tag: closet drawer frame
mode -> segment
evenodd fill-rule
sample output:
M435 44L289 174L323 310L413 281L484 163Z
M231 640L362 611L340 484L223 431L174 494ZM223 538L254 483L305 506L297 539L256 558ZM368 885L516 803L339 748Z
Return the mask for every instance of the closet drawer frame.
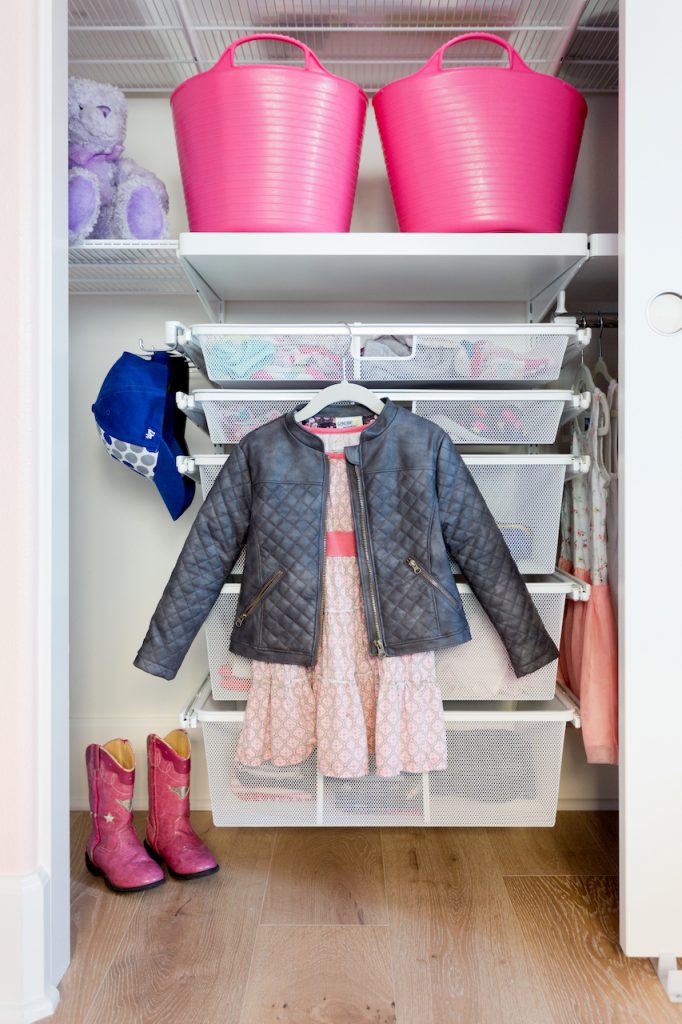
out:
M436 652L436 676L444 699L474 701L507 700L526 701L549 700L554 696L557 667L556 661L521 679L516 677L501 640L468 584L458 580L458 588L472 633L472 640L466 644ZM239 580L225 584L205 623L205 629L213 700L220 702L246 699L251 687L251 661L229 651L241 584ZM565 600L586 601L590 595L590 586L558 570L546 579L526 582L530 595L552 640L559 646Z
M401 404L414 413L439 424L457 445L530 445L554 443L560 427L590 407L590 392L576 393L569 390L530 389L520 390L421 390L377 387L373 389L378 396ZM215 445L237 444L247 433L310 400L317 392L313 390L239 390L201 389L188 394L177 392L176 404L193 422L207 432Z
M520 572L529 575L545 575L554 571L559 530L561 505L564 483L574 475L589 472L590 457L565 455L510 455L464 454L463 458L498 524L502 529ZM229 455L205 455L177 458L178 471L199 480L205 498Z
M565 729L568 722L579 728L580 714L574 697L560 687L550 702L535 702L519 708L515 702L493 702L482 704L444 701L444 717L450 757L449 768L442 772L402 774L393 779L381 779L372 773L357 780L335 780L319 774L314 751L301 766L273 769L268 766L246 769L236 764L235 752L244 717L244 701L217 703L212 699L208 677L181 713L179 722L187 729L202 726L206 750L213 821L218 826L377 826L426 825L446 827L551 827L555 822Z

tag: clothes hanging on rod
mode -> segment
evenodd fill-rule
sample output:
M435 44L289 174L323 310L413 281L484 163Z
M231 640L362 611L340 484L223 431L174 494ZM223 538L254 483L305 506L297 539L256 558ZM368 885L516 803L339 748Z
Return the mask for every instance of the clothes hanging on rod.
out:
M616 764L618 760L617 684L618 678L616 625L608 582L607 510L610 475L604 463L603 445L610 428L610 410L604 394L595 387L589 412L574 423L572 430L572 454L590 456L591 466L589 473L575 477L565 489L561 516L561 551L559 567L591 585L591 593L589 602L568 602L565 610L560 652L559 677L580 699L583 738L588 762Z
M618 381L612 378L608 386L606 398L610 413L610 429L604 445L604 463L609 476L609 482L606 526L607 530L608 580L616 622L618 617L618 581L619 571L618 548L619 489L618 466Z

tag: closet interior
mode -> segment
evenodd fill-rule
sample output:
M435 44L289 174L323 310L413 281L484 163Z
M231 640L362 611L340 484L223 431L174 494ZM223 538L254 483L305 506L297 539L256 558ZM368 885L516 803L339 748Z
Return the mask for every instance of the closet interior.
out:
M457 445L506 539L546 628L558 646L566 605L590 602L590 584L557 567L564 489L591 472L590 456L573 448L573 427L596 414L583 368L601 363L617 378L617 167L618 7L616 0L515 0L324 5L307 0L284 4L252 0L70 0L70 74L117 84L128 100L127 152L165 182L170 198L169 239L153 241L86 241L70 249L71 333L72 807L88 807L81 751L93 738L125 733L140 749L147 732L191 727L194 752L193 807L210 808L217 825L553 825L557 810L617 807L616 767L586 763L578 697L556 681L556 663L517 680L496 632L467 584L459 586L474 640L436 658L448 743L448 770L393 778L333 779L319 773L314 754L295 768L244 768L234 760L251 678L250 662L228 651L240 586L238 562L174 682L143 675L131 665L148 621L199 505L236 443L249 431L308 400L321 387L338 380L355 381L443 427ZM418 68L448 39L469 31L493 33L508 41L532 69L556 75L585 93L589 110L564 232L555 234L414 234L398 232L374 116L368 112L351 232L343 234L188 232L168 96L183 80L214 65L228 45L245 36L262 32L290 35L309 45L328 69L371 93ZM137 352L166 351L190 361L190 387L176 402L188 419L189 456L178 459L178 470L198 483L193 509L173 525L154 491L104 458L89 412L100 382L123 348ZM277 41L259 40L242 46L239 60L287 64L300 59ZM448 54L449 65L505 64L506 54L484 40Z

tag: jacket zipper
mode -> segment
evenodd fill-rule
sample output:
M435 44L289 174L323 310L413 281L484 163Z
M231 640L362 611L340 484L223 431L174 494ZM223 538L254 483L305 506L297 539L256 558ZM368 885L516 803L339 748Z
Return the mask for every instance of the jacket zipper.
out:
M378 605L376 597L374 576L369 551L365 519L365 505L363 497L359 465L354 465L355 473L358 490L362 543L368 576L370 602L375 631L375 638L373 642L379 657L386 656L386 651L381 635L381 631L379 622Z
M461 603L451 594L445 589L441 583L418 562L415 558L411 556L404 560L407 565L415 575L421 575L430 585L436 589L459 610Z
M235 620L235 626L240 627L273 586L284 576L285 571L280 568L266 581L254 597Z
M325 608L326 560L327 540L326 517L330 485L330 474L325 454L325 468L326 476L325 495L323 513L323 551L320 588L321 586L321 600L317 642L315 648L315 660L317 660L321 641Z

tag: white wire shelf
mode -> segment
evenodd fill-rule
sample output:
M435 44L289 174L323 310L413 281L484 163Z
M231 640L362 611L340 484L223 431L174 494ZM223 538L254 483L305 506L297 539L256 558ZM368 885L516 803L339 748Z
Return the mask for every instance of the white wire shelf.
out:
M93 240L69 249L69 287L72 294L194 294L194 290L178 258L178 244L176 240L149 241L115 240Z
M385 0L370 4L349 0L342 5L323 4L318 0L295 0L285 5L263 0L139 0L134 4L122 4L114 0L70 0L70 74L112 82L129 91L167 93L191 75L211 67L227 46L242 36L262 31L292 35L310 45L330 71L356 81L369 92L416 70L445 41L466 31L489 31L508 39L532 69L551 74L559 73L567 81L603 91L614 89L613 64L618 32L616 0L484 0L458 0L445 6L437 0ZM274 42L256 42L244 48L243 60L285 64L292 61L290 49ZM500 54L489 43L477 42L458 54L456 63L500 63Z

